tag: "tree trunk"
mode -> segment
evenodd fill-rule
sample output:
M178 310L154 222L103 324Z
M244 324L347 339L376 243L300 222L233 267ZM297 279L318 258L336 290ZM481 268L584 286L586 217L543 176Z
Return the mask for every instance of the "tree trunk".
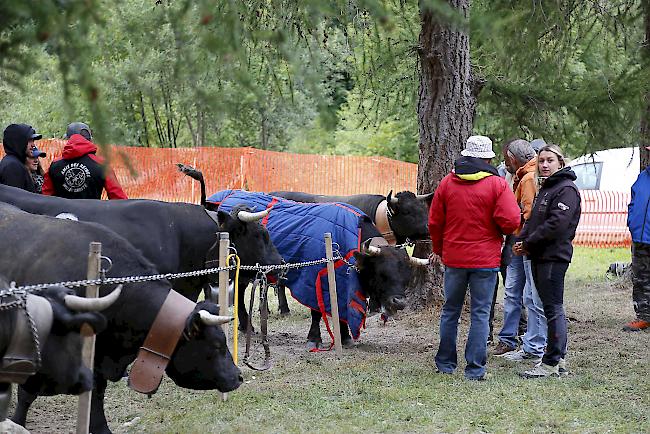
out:
M646 146L650 146L650 89L648 89L645 95L644 108L641 115L640 130L640 171L644 170L650 163L650 151L646 150ZM643 12L644 16L645 38L642 48L643 57L648 64L650 64L650 0L646 0L644 3L644 8Z
M417 111L419 127L419 159L417 183L419 193L433 192L443 177L449 173L466 140L470 136L477 102L477 96L482 84L474 80L471 70L468 33L446 22L439 22L432 12L420 4L421 29L419 40L420 87ZM442 274L443 270L439 264L416 272L408 294L411 306L417 308L441 300ZM457 9L464 18L468 19L471 0L449 0L450 5ZM431 250L429 244L423 243L417 245L414 254L419 257L427 257Z
M146 114L145 112L144 101L142 92L139 92L140 106L140 112L143 125L144 137L144 145L148 147L150 147L149 138L149 134L148 130Z

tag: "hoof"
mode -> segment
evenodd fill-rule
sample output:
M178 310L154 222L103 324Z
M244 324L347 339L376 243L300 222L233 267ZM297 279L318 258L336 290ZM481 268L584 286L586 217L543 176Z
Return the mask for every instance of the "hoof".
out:
M354 341L353 340L348 338L349 339L343 339L341 343L343 348L349 349L354 347L355 345Z
M290 315L290 311L286 310L288 311L281 311L279 312L279 316L284 318L285 317L291 316Z
M307 350L310 352L320 349L321 343L322 342L316 342L308 341L307 344Z

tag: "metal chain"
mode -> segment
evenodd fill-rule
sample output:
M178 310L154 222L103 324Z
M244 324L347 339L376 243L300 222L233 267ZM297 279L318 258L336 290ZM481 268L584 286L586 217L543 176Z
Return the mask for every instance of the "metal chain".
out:
M41 349L40 340L38 335L38 331L34 320L27 307L25 302L25 312L29 323L32 340L34 344L36 357L35 366L36 370L40 370L42 360L41 357Z
M66 281L62 282L30 285L0 290L0 298L17 294L25 294L29 292L38 292L51 286L80 287L91 285L97 285L127 283L135 283L165 279L170 280L181 278L199 276L211 274L216 274L222 271L228 271L236 269L236 265L229 265L231 266L212 268L180 273L172 273L142 276L104 278L89 280ZM239 269L247 271L257 271L266 274L278 270L286 270L312 266L338 260L340 259L350 266L354 268L354 265L345 260L337 251L337 255L330 259L324 258L305 262L263 266L258 264L253 266L242 265Z

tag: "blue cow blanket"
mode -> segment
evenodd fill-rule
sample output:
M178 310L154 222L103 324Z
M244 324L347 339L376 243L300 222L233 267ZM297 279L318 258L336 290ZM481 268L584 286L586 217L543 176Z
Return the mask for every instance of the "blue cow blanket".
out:
M335 249L351 264L355 263L354 252L359 250L361 242L361 221L369 218L358 209L350 205L341 203L301 203L261 193L238 190L224 190L214 194L206 200L218 205L220 210L230 212L236 205L245 204L252 208L254 212L270 209L270 213L261 222L267 229L276 248L287 263L296 263L326 258L324 233L331 232ZM318 264L288 271L286 285L295 299L302 304L323 314L328 331L332 337L326 314L331 315L329 289L326 264ZM364 328L367 309L366 296L361 288L357 272L350 270L341 259L335 262L335 270L339 316L342 321L346 322L354 339L358 339L362 326Z

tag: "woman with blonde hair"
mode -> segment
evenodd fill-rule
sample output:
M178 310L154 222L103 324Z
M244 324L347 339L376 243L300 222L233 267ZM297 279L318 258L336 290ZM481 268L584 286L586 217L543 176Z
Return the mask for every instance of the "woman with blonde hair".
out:
M531 214L513 248L514 253L519 255L526 254L531 260L533 278L540 298L542 302L548 326L547 346L541 362L533 368L520 374L525 378L543 378L567 373L565 363L567 340L567 326L563 303L565 275L571 261L573 252L572 243L581 212L579 191L574 183L576 176L570 167L565 167L565 158L560 148L553 144L548 144L539 149L537 165L537 175L540 186Z

